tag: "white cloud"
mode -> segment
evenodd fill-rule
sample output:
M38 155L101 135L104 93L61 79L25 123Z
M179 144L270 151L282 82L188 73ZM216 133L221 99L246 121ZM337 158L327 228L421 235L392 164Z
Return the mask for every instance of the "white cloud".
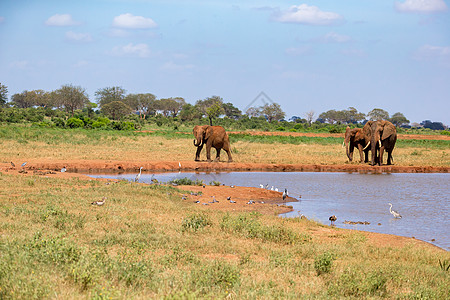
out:
M68 31L65 35L67 40L77 42L90 42L93 40L91 35L88 33L77 33L72 31Z
M430 13L439 12L447 10L447 6L443 0L407 0L403 2L396 2L395 5L396 9L401 12L426 13Z
M127 14L122 14L118 16L114 17L112 26L119 28L134 29L144 29L153 28L157 27L157 24L151 18L147 18L140 16L135 16L129 13L125 13Z
M166 62L160 69L166 71L183 71L193 69L195 66L191 64L179 64L172 62L174 61L168 61L170 62Z
M415 59L419 60L434 61L438 61L443 63L448 66L450 66L450 46L445 47L428 45L424 45L417 50L414 56Z
M309 55L313 53L313 51L311 47L309 46L305 46L301 47L294 47L288 48L285 50L286 54L295 56L304 55Z
M117 46L113 48L112 53L113 55L118 56L136 56L142 58L146 58L150 56L151 52L148 45L142 43L138 44L134 44L130 43L130 44L123 46Z
M79 25L80 23L73 20L71 15L69 14L56 14L52 16L45 21L45 25L50 26L72 26Z
M337 13L321 11L318 7L314 6L310 6L306 4L302 4L297 6L295 5L291 6L288 10L278 12L273 15L273 20L284 23L296 23L310 25L331 25L339 23L343 21L343 17Z
M10 67L20 69L24 69L28 67L29 66L29 62L24 60L20 61L15 61L10 63Z
M351 41L351 37L350 37L346 35L341 35L334 32L329 32L324 36L322 40L326 43L345 43Z

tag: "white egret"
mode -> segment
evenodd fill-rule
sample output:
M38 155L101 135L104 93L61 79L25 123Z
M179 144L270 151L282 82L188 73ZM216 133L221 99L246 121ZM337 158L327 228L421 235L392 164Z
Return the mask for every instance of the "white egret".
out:
M391 203L387 203L390 205L389 212L396 218L402 218L402 216L396 211L392 210L392 205Z
M139 181L141 174L141 170L142 172L143 167L140 167L139 172L139 174L137 174L134 181L137 182Z

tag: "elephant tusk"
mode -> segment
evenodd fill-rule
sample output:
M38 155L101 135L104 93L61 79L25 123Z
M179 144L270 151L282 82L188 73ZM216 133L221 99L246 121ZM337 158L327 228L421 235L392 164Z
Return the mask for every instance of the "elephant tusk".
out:
M362 149L365 150L366 150L370 144L370 140L367 145Z
M345 141L343 141L342 146L343 149L345 146Z
M379 142L380 149L382 146L381 140L377 141Z

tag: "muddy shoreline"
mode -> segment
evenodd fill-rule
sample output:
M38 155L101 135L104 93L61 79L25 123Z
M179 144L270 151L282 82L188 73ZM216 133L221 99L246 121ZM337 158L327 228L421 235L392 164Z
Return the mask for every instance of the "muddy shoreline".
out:
M30 160L24 168L30 170L53 170L57 171L64 167L70 172L86 173L103 172L117 173L118 172L134 172L143 166L143 172L163 172L178 171L193 172L197 171L201 172L242 171L295 172L344 172L373 173L377 174L382 173L450 173L450 167L418 166L398 166L394 165L388 166L373 166L362 164L318 165L304 164L281 164L247 163L205 162L183 161L127 161L71 160L67 161L47 160L40 160L34 161ZM6 171L15 169L20 170L20 167L13 168L9 163L1 163L0 168Z

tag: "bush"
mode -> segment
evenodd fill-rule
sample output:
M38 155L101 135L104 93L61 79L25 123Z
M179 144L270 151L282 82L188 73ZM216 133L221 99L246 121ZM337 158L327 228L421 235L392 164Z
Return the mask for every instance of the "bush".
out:
M182 232L191 231L197 232L198 230L203 228L212 224L208 217L206 215L200 214L195 214L188 217L182 221Z
M281 126L280 126L276 128L276 131L285 131L286 130L285 127Z
M174 179L170 181L169 180L169 184L183 185L190 185L201 186L204 184L203 181L204 180L197 180L199 179L193 180L190 179L186 177L184 178Z
M72 118L74 117L67 119L67 127L72 128L80 128L84 127L84 123L83 120L76 118Z
M66 124L64 120L60 118L53 118L52 120L56 127L61 128L66 128Z
M331 271L332 263L334 259L332 254L328 252L326 252L316 257L314 263L314 267L318 275L325 274L323 273L328 273Z

